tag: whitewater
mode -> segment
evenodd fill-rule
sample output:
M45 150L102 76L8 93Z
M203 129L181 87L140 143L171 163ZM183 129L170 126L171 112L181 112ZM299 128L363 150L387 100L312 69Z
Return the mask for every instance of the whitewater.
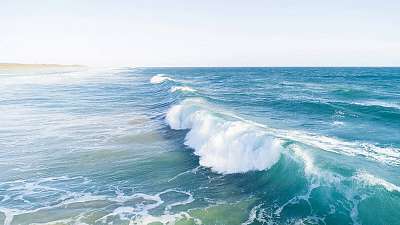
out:
M0 222L6 225L19 224L343 224L398 225L400 216L400 69L396 68L110 68L77 68L66 71L1 71L0 76L0 125Z

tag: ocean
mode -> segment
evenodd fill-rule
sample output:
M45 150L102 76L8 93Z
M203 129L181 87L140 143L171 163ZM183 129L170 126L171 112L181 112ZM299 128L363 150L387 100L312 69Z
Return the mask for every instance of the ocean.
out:
M331 224L400 225L400 68L145 68L127 68L77 68L23 71L0 71L0 222L5 225L28 224L219 224Z

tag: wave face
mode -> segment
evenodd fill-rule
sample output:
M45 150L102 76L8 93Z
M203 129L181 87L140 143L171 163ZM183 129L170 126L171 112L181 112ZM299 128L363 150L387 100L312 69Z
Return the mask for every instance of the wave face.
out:
M400 210L400 68L88 68L74 69L65 70L27 71L18 72L0 70L0 224L10 225L19 224L94 224L98 225L117 224L178 224L203 225L226 224L232 225L256 224L393 225L399 224Z
M165 119L171 128L177 130L187 129L191 130L187 133L185 144L194 149L196 155L200 156L200 165L208 167L217 172L226 174L268 169L278 161L281 147L279 141L256 127L243 121L234 120L232 121L225 119L226 115L219 115L208 110L205 102L198 99L187 99L180 104L171 107L168 111Z

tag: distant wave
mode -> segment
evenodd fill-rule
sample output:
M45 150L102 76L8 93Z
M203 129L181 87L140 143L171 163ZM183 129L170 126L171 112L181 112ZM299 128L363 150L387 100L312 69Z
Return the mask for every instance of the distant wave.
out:
M170 92L182 91L185 92L195 92L196 90L190 87L186 86L173 86L172 88L171 86Z
M365 106L378 106L388 108L400 109L400 104L392 102L383 101L379 101L375 100L377 101L370 101L358 102L354 102L353 104Z
M150 83L155 84L159 84L169 80L169 81L173 81L175 80L169 77L164 74L158 74L154 76L150 79Z
M216 112L210 111L206 102L199 99L187 99L179 104L171 107L168 111L166 116L166 120L170 127L177 130L186 129L191 130L187 133L185 144L195 150L194 153L200 157L200 165L211 168L214 171L225 174L246 172L253 170L264 170L269 168L275 164L280 158L281 146L279 140L269 135L261 129L253 125L222 114L220 115Z

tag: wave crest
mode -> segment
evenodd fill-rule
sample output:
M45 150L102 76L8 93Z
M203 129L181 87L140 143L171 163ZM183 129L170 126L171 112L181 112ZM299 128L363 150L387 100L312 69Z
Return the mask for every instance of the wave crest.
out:
M373 186L381 186L385 188L387 190L392 192L395 191L400 192L400 187L381 178L375 176L364 171L359 171L354 178L368 185Z
M182 91L185 92L193 92L197 91L192 88L187 86L173 86L172 88L171 86L170 92Z
M275 164L280 158L281 146L280 140L268 135L261 129L249 123L208 110L206 106L206 102L199 99L187 99L179 104L171 107L168 111L166 117L166 121L172 129L178 130L187 129L191 130L187 133L185 144L195 150L194 153L200 157L200 165L211 168L215 172L226 174L233 173L240 173L255 170L264 170L269 168Z
M155 84L159 84L169 80L169 81L173 81L175 80L169 77L164 74L158 74L154 76L150 79L150 83Z

